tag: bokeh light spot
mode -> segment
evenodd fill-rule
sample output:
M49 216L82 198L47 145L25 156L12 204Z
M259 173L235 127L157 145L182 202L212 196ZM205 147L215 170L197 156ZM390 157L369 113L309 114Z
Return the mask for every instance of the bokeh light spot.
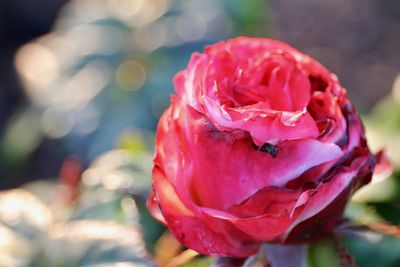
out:
M50 138L60 138L68 134L71 130L74 124L73 118L71 114L63 111L54 107L50 107L43 113L41 123L43 132Z
M121 88L125 90L132 91L137 89L141 87L144 83L146 79L146 71L144 67L139 63L133 60L129 60L124 62L118 67L116 74L116 80L118 84Z
M29 94L36 94L41 91L54 82L59 75L59 67L57 59L54 53L48 48L42 45L35 43L29 43L21 48L16 55L15 61L16 69L23 79L23 80L26 85L28 95Z

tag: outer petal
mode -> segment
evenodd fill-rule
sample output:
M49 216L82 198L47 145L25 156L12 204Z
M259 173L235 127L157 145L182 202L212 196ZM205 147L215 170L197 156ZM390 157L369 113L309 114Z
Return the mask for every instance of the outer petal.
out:
M371 179L374 163L372 157L367 150L363 149L353 153L349 166L341 166L332 173L329 181L321 183L316 189L305 191L299 199L299 203L295 205L303 208L300 214L287 230L283 240L286 242L299 242L303 243L311 240L320 238L325 234L329 233L337 224L342 214L346 204L353 191L365 184Z
M342 167L334 172L331 179L326 182L322 182L317 188L308 190L302 193L298 191L287 192L281 197L275 197L276 202L282 201L282 207L286 207L274 213L274 209L279 207L281 203L273 203L272 198L274 198L273 194L269 196L265 193L268 189L261 190L258 195L256 194L248 200L240 205L232 207L229 213L207 208L201 208L197 209L198 216L203 218L208 224L213 225L218 224L223 225L223 221L230 222L237 228L249 235L255 240L260 240L264 242L277 243L302 243L320 238L331 231L337 224L344 209L345 205L353 190L370 180L372 167L369 155L367 154L358 158L357 154L349 167ZM249 209L262 215L243 218L235 216L231 213L244 212L248 212ZM272 214L267 211L262 212L260 206L262 207L264 203L260 202L263 197L266 200ZM223 233L223 228L218 231ZM272 194L273 190L268 191ZM198 210L204 214L200 214Z
M157 199L168 227L174 235L182 244L203 254L210 255L226 256L245 257L255 253L260 245L254 242L247 244L238 240L233 237L229 240L225 240L216 232L212 231L209 227L181 202L174 189L160 169L156 167L153 171L153 184L155 191L157 194Z
M254 149L251 140L239 132L221 132L214 128L204 116L187 107L182 107L183 119L187 124L181 128L186 129L186 141L189 147L193 163L192 194L196 195L200 205L223 210L227 210L231 206L240 203L261 189L270 186L282 186L291 180L296 178L308 169L330 161L335 160L342 156L342 152L338 146L317 141L304 139L281 142L277 147L278 153L275 158L268 154Z
M347 121L348 129L348 138L347 143L343 148L344 152L349 152L351 151L358 146L367 147L366 141L364 137L364 130L363 125L360 118L356 112L355 108L354 107L350 102L350 101L346 99L346 102L343 104L344 106L343 110L345 114L344 114Z
M190 61L186 70L182 71L175 75L174 80L174 84L175 90L180 98L188 104L197 110L202 112L201 96L205 94L206 89L205 79L206 79L208 64L208 58L205 54L195 53L191 56Z
M352 170L354 171L345 172L338 175L333 178L330 182L322 184L315 190L309 190L303 193L304 195L300 198L301 202L300 205L305 205L304 209L297 219L293 222L287 230L287 234L288 233L303 221L319 213L320 212L331 203L347 188L348 188L352 180L355 176L358 170ZM343 211L337 210L341 213Z
M224 51L229 51L233 54L238 56L243 59L253 58L255 54L261 54L265 53L269 51L279 50L288 52L296 57L305 57L299 51L287 44L279 41L265 38L259 38L243 37L244 36L232 39L226 41L222 41L218 43L212 45L205 48L205 53L209 55L215 55Z
M166 224L166 222L163 215L161 211L153 190L151 191L146 203L147 208L150 213L155 219L164 224Z
M278 215L285 213L291 213L293 208L301 194L301 191L297 190L289 190L285 188L273 187L267 187L260 190L250 197L241 203L236 205L231 206L228 211L240 217L256 217L261 215L259 214Z
M285 231L290 225L294 218L291 218L288 212L284 212L278 215L274 215L266 214L254 217L247 218L243 218L237 217L232 214L220 211L215 209L205 208L201 208L203 219L211 225L215 225L216 222L223 222L227 223L228 222L234 225L238 229L245 233L251 237L251 239L266 242L277 242L279 238Z
M196 204L191 200L189 183L193 174L193 170L190 166L192 161L190 156L187 152L187 145L184 139L184 129L180 127L182 122L181 109L176 98L172 98L173 105L164 113L159 123L156 140L156 146L157 148L155 160L156 165L153 171L153 187L156 195L156 199L151 195L148 201L148 206L151 213L168 226L173 234L185 245L202 253L220 255L226 255L238 257L244 257L249 255L257 250L260 243L239 230L230 222L216 218L212 218L207 220ZM189 235L197 233L186 233L195 228L204 232L198 234L208 235L210 239L214 239L216 245L212 245L216 250L212 250L207 246L211 241ZM172 208L180 213L187 217L174 217L172 224L165 210L167 208ZM182 236L190 236L190 241L184 241ZM163 218L159 219L159 206L162 212ZM190 225L187 227L179 226L178 222ZM165 193L164 200L161 191ZM237 252L241 246L242 248L241 252ZM173 193L176 197L170 197ZM175 198L174 202L168 202ZM159 183L160 180L165 183ZM165 202L164 208L162 203ZM227 246L232 248L226 249Z

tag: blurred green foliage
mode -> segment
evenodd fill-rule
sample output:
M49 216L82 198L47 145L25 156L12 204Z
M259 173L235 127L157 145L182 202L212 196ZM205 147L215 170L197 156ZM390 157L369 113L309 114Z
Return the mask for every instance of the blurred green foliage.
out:
M338 249L335 240L327 238L321 241L316 244L310 245L308 252L307 263L307 267L317 267L321 266L330 267L335 267L340 266L340 259L338 253L337 254Z

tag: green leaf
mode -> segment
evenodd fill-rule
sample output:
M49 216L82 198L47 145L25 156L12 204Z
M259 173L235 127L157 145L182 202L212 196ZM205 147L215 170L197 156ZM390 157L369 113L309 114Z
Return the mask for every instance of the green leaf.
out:
M320 266L328 267L355 267L357 266L352 256L348 252L345 247L341 244L337 238L329 237L309 246L307 256L307 267L322 267Z
M400 266L400 239L393 236L378 235L368 235L363 238L358 237L360 236L347 236L344 240L349 250L354 256L360 266L365 267L373 267L380 266L395 267Z

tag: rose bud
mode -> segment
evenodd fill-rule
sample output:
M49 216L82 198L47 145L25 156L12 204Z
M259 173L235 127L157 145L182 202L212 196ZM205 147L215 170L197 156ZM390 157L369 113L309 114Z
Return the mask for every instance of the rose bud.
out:
M362 123L344 88L339 83L337 77L316 61L284 43L268 39L240 37L206 47L204 53L194 53L186 69L178 73L174 79L175 94L171 98L171 104L161 117L157 130L151 195L147 203L151 214L165 224L176 238L185 246L204 254L243 258L255 253L262 243L293 244L313 242L332 232L341 220L346 203L354 191L370 181L376 160L367 146Z

